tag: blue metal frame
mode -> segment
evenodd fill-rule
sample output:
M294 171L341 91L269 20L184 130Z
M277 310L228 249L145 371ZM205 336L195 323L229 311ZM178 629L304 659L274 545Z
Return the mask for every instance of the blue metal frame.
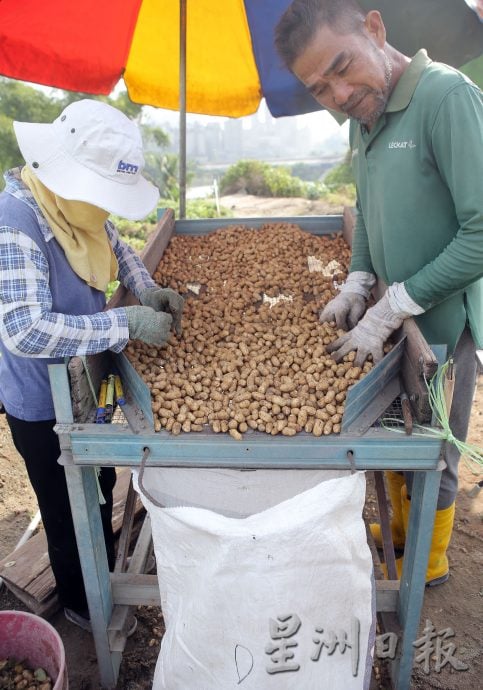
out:
M69 463L65 468L66 481L69 495L72 515L85 587L102 684L107 688L114 688L118 677L122 654L111 650L108 629L113 610L113 603L109 569L99 506L99 499L94 467L84 467ZM56 419L65 422L73 421L67 365L49 365L49 374L54 400ZM61 448L70 443L68 437L59 435Z
M404 553L403 570L401 575L397 613L403 631L401 653L392 670L392 674L396 690L404 690L410 686L403 683L407 678L409 684L413 664L414 648L413 644L416 640L424 596L427 565L432 537L438 495L441 478L441 471L430 471L426 472L416 472L413 479L408 529Z
M338 215L332 216L299 216L279 218L273 217L264 217L248 218L241 221L239 219L227 218L192 220L176 220L176 235L197 235L206 234L220 228L228 227L241 222L253 228L259 228L268 223L281 222L299 225L303 229L317 236L330 234L336 232L341 232L343 225L342 216Z
M373 428L362 435L335 434L320 438L302 432L291 438L273 437L256 432L246 432L241 441L236 441L227 435L220 435L208 432L198 432L187 437L174 437L166 431L134 434L127 426L113 425L108 431L93 424L58 424L56 428L57 433L69 436L72 459L66 456L64 463L72 462L88 466L109 465L115 462L116 466L134 466L138 464L146 446L151 450L149 466L252 468L274 468L372 470L433 470L437 468L441 442L429 433L410 437L381 429Z

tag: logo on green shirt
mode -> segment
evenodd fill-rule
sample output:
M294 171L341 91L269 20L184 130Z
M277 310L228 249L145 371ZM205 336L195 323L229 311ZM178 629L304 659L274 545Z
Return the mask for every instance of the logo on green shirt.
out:
M408 149L406 148L412 149L416 147L416 145L412 140L406 141L395 141L389 142L388 147L390 149Z

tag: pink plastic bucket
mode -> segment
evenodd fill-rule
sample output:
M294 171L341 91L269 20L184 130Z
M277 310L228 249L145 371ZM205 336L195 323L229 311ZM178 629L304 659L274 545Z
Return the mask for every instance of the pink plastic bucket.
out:
M20 661L24 660L34 670L40 667L44 669L54 682L53 690L68 690L68 682L65 658L65 653L62 641L56 630L45 620L33 614L19 611L0 611L0 658L13 657Z

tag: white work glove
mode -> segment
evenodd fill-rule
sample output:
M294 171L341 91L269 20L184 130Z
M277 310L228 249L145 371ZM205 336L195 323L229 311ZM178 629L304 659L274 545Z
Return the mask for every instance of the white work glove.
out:
M144 290L139 297L141 304L152 308L157 312L164 312L172 315L173 319L173 323L177 336L180 337L182 331L181 322L184 300L179 293L169 288L162 288L152 287Z
M367 300L376 281L376 277L370 273L360 271L356 271L349 274L346 281L342 286L338 295L330 301L320 313L319 318L320 322L335 321L338 328L348 330L355 327L362 317L366 310Z
M357 351L353 366L362 366L367 357L371 354L375 364L382 359L384 344L393 331L400 327L404 319L424 312L424 310L411 299L402 283L395 283L388 288L384 295L374 306L367 310L365 315L355 328L326 347L327 351L332 354L333 359L338 363L349 351Z

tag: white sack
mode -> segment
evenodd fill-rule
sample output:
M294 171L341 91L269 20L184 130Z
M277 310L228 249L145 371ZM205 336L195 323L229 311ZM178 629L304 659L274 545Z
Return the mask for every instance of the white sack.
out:
M215 468L145 468L144 483L155 499L165 507L189 506L209 509L229 517L245 517L264 510L307 490L319 484L322 476L326 480L351 474L346 470L321 470L269 469L246 470Z
M374 602L371 555L367 543L362 514L365 492L365 474L356 474L326 481L274 507L243 519L228 518L208 510L188 507L158 509L142 495L142 500L150 513L162 606L166 627L153 683L153 690L364 690L368 688L374 635ZM344 631L349 645L342 654ZM152 489L145 474L144 484L148 491ZM353 676L353 664L357 661L357 671ZM361 629L357 636L357 621Z

